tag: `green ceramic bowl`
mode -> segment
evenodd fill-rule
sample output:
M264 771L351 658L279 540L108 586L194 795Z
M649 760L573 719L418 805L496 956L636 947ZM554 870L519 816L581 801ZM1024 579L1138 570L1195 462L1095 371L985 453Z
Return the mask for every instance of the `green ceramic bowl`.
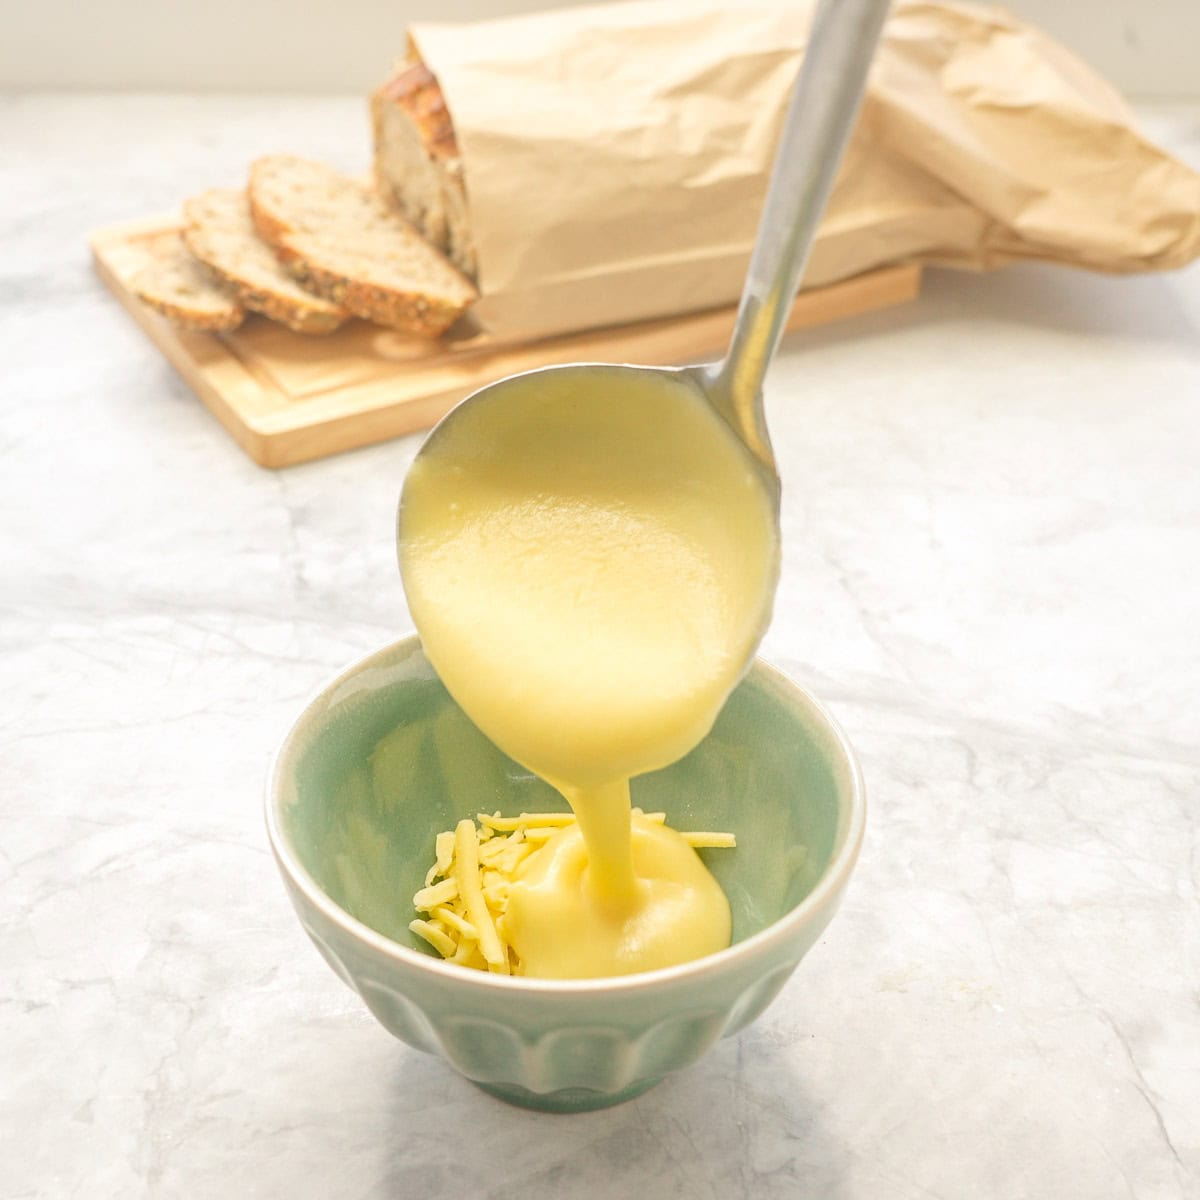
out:
M555 1111L593 1110L628 1099L698 1059L718 1038L735 1033L762 1012L830 921L856 860L864 830L865 800L860 772L845 738L814 698L761 660L755 662L704 742L678 764L633 781L633 802L648 811L664 811L674 828L732 830L738 848L701 852L732 903L734 943L729 949L682 966L616 978L564 981L498 977L446 964L408 931L412 898L433 858L435 834L482 810L506 813L566 808L556 792L494 748L448 696L414 637L392 644L347 669L306 706L275 757L267 787L267 824L271 844L301 923L326 960L390 1032L414 1048L442 1055L457 1070L491 1093L519 1105Z

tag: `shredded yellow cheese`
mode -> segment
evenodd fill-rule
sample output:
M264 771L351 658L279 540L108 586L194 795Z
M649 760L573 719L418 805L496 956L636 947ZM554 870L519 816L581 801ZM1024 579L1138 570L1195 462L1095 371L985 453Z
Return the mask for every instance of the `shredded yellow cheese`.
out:
M499 813L493 814L479 813L476 817L480 824L496 832L519 832L529 825L548 826L562 828L573 824L575 819L573 813L551 813L533 814L523 813L516 817L502 817Z
M435 876L449 876L453 860L455 840L452 832L447 831L437 835L435 846L435 863L433 868Z
M455 899L459 894L459 886L456 878L448 878L434 885L423 888L414 897L414 906L421 910L430 911L441 905L447 904Z
M458 893L464 901L467 917L477 930L479 948L490 970L502 974L510 973L508 949L501 941L497 932L494 919L483 895L479 856L478 834L474 822L467 817L456 825L453 871L458 884Z
M734 848L736 844L735 836L730 833L703 831L681 833L681 836L694 848Z
M498 813L477 815L478 824L465 817L454 830L437 834L434 863L425 877L425 885L413 896L413 907L427 917L414 919L408 927L446 959L459 965L500 974L523 974L521 963L504 935L504 915L507 907L509 886L519 866L556 833L575 822L571 813L523 813L516 817L503 817ZM734 848L737 842L732 833L696 831L680 834L694 848ZM644 813L635 808L634 812L660 825L666 822L665 813Z
M457 948L453 940L441 929L423 920L418 919L411 922L409 927L411 931L422 937L445 957L450 957L455 953Z

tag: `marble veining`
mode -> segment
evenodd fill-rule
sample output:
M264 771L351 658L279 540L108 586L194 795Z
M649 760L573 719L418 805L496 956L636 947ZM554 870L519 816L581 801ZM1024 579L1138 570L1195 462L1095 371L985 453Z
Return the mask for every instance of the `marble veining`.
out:
M510 1109L389 1035L320 959L294 917L266 847L259 802L268 755L304 699L339 666L410 629L393 559L393 505L416 438L273 474L247 461L91 274L84 237L92 226L172 208L190 190L234 182L256 152L286 148L354 168L365 162L367 129L361 100L0 97L0 696L0 1198L168 1197L683 1198L691 1200L1048 1198L1179 1200L1200 1194L1200 272L1117 280L1029 265L984 278L932 273L921 301L904 309L790 338L769 382L770 419L783 473L785 558L777 612L764 651L828 702L861 754L872 806L865 851L840 914L765 1015L696 1064L621 1109L557 1118ZM1200 109L1146 109L1149 132L1200 167Z

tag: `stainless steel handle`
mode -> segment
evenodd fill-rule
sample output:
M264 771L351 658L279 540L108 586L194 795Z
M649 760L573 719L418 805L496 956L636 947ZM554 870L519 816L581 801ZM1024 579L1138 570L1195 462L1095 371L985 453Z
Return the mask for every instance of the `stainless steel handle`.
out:
M714 403L754 454L774 473L774 462L762 405L761 386L798 288L811 244L858 112L868 71L889 6L889 0L820 0L780 141L731 343L725 359L707 370L706 387Z

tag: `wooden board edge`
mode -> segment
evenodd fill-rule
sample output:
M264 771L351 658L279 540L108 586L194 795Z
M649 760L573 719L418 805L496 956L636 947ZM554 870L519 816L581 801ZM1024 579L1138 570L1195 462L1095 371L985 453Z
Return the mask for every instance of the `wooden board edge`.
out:
M279 469L378 444L414 433L427 431L466 395L461 388L453 388L386 407L360 411L311 423L298 423L261 432L262 457L255 460L263 466Z
M260 426L266 457L263 465L280 468L391 439L429 428L468 392L457 385L417 399L372 402L370 394L379 392L377 383L364 386L353 412L315 416L311 402L300 402L263 418ZM896 264L798 294L786 327L790 332L877 311L913 300L919 295L923 269L918 264ZM578 340L610 339L614 344L626 337L635 337L647 325L669 325L712 315L690 314L656 323L587 331L545 340L541 356L536 343L527 348L531 355L544 359L545 364L580 360L579 354L561 354L562 345ZM498 356L512 355L513 347L498 351Z
M129 314L250 458L260 465L274 470L402 436L430 427L475 385L453 384L414 399L374 399L379 389L375 383L340 394L340 411L320 414L318 402L290 398L218 335L180 331L135 298L108 259L109 249L180 226L179 214L161 214L93 230L88 239L97 272ZM785 328L797 330L872 312L911 300L919 294L923 268L918 264L898 264L875 269L822 287L800 291ZM545 363L573 361L588 357L621 360L620 345L715 318L730 318L731 307L625 326L560 335L533 343L480 347L479 359L524 355L533 360L514 369L530 369L544 353ZM233 379L237 391L250 392L263 401L258 412L246 412L221 387ZM473 354L455 363L466 368ZM594 352L596 345L612 353ZM566 352L579 344L580 352ZM501 369L497 378L512 371Z

